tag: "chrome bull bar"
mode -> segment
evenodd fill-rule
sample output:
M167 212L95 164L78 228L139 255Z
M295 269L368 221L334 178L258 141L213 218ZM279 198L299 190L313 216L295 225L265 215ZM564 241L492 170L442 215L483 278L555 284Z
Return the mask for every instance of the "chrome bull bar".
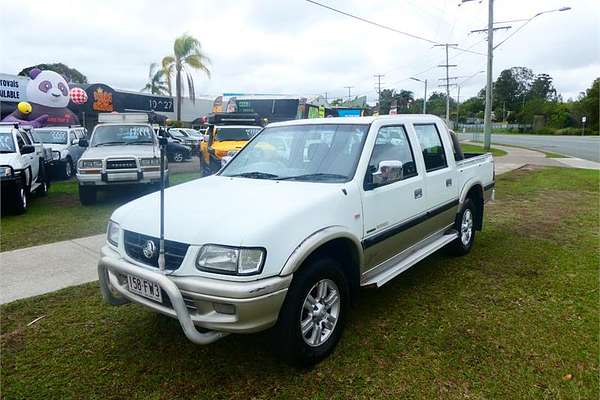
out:
M197 330L186 306L181 293L177 286L165 275L161 273L134 266L122 260L108 257L102 257L99 264L99 270L100 280L104 279L108 276L110 287L118 292L124 297L128 299L141 304L151 306L152 302L130 292L121 285L118 281L115 273L131 274L157 283L167 295L176 314L178 320L187 338L194 343L204 345L209 344L218 340L223 337L229 334L225 332L211 331L203 333ZM102 274L100 269L107 268L108 270L106 275Z

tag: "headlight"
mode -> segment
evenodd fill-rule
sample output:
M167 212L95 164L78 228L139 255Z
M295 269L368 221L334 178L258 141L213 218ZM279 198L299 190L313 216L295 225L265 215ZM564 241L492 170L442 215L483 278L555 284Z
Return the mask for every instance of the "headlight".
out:
M61 155L60 151L52 151L52 160L56 161L61 159Z
M7 166L6 167L2 166L4 167L0 167L0 176L11 176L12 174L12 168L11 168Z
M80 169L97 168L97 169L102 168L102 160L80 160L79 163L79 167Z
M199 252L196 261L196 266L199 270L224 274L237 275L251 275L260 273L264 264L265 256L265 250L260 248L240 248L216 245L204 245Z
M120 228L118 224L110 220L109 221L107 229L107 241L111 244L116 247L118 246Z
M160 159L158 158L144 158L140 159L140 165L143 167L156 166L160 166Z

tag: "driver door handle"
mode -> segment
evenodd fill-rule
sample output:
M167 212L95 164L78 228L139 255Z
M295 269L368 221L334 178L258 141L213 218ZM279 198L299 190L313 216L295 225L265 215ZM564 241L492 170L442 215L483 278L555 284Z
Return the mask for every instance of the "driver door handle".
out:
M421 198L423 195L422 189L420 188L416 189L415 188L414 194L414 198L417 199Z

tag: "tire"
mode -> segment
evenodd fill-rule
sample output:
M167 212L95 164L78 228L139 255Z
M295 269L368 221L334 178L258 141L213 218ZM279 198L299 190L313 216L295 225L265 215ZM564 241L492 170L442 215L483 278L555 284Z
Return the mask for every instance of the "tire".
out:
M212 157L210 157L209 160L209 165L210 175L216 174L221 168L220 160L216 160Z
M40 160L40 164L38 176L38 180L40 180L40 186L36 189L36 194L42 197L46 197L48 194L50 183L50 179L43 160Z
M200 167L202 174L203 178L204 177L211 175L210 169L209 167L204 160L204 158L201 154L200 157Z
M476 211L475 206L472 200L469 197L464 203L462 209L457 215L455 223L455 229L458 233L458 238L449 245L450 253L457 256L462 256L468 254L473 246L475 238L475 225Z
M172 157L172 161L179 163L184 161L185 158L183 153L178 151L174 153Z
M67 180L71 178L73 175L73 163L71 159L69 158L68 157L64 164L62 174L63 178L67 179Z
M28 203L28 189L26 185L22 182L15 185L15 189L14 210L15 214L22 214L27 211Z
M304 367L316 364L332 352L341 337L350 301L349 285L339 263L329 258L320 258L309 262L295 275L280 312L275 331L278 343L276 350L287 363ZM319 291L324 284L326 288L324 297ZM334 295L337 291L337 303Z
M91 187L79 185L79 198L82 205L86 206L95 204L97 200L97 191L96 187Z

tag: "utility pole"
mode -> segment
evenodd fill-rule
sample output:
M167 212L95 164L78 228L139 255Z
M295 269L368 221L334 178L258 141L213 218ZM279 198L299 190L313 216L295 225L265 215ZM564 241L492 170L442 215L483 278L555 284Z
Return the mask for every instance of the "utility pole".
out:
M352 86L346 86L344 87L348 89L348 100L350 103L351 99L351 89L354 87Z
M488 21L487 44L487 68L486 101L485 105L484 128L484 150L489 151L491 146L491 136L492 130L491 123L492 101L492 87L493 51L494 47L493 42L494 21L493 14L493 0L488 0Z
M374 76L377 80L377 86L378 100L378 104L380 104L381 98L381 78L385 76L384 74L375 74Z
M460 92L461 86L459 85L457 85L457 107L456 111L457 115L456 116L456 129L458 129L459 120L459 116L460 98Z
M449 47L455 47L459 45L457 44L444 43L444 44L435 45L434 47L438 47L441 46L445 47L446 61L445 65L438 65L438 67L444 67L446 70L446 101L446 122L449 127L450 125L450 85L449 68L458 66L456 65L449 65Z

